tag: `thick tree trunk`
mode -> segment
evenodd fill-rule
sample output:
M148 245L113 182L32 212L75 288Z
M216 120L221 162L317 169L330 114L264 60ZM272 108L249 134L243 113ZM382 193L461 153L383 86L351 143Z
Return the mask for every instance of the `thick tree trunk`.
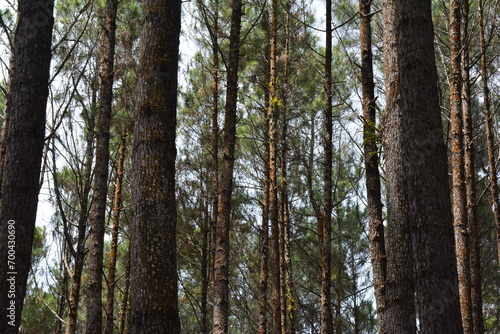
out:
M109 146L113 93L115 41L117 0L106 0L104 25L103 57L101 61L101 71L100 75L101 81L99 111L96 136L96 157L94 171L93 197L90 221L89 240L88 281L86 334L101 334L103 327L102 283L103 269L103 256L105 225L105 221L108 187Z
M491 199L493 203L493 214L496 228L497 242L498 261L500 265L500 200L495 159L495 139L490 108L490 92L488 82L488 75L486 54L487 46L485 38L484 17L484 11L483 0L479 0L479 7L480 38L481 58L481 70L483 99L483 106L485 122L488 157L489 175L490 181Z
M460 0L450 0L450 29L451 51L450 60L451 65L450 76L450 106L452 153L451 160L452 176L453 209L459 288L460 300L463 328L465 334L472 334L472 315L470 281L470 272L469 231L467 219L465 179L463 120L461 93L461 33L460 29L461 19L461 15Z
M142 0L143 18L141 35L138 101L138 107L135 117L132 168L131 272L130 280L131 308L130 329L132 333L156 334L161 333L180 333L180 323L178 311L177 265L176 250L176 224L177 216L175 192L175 186L177 79L181 7L181 0Z
M215 237L214 272L214 310L213 321L214 325L213 334L228 334L229 301L229 235L231 219L231 204L233 185L233 179L234 157L236 137L237 109L238 78L239 60L240 37L242 10L242 0L233 0L231 7L232 11L231 16L231 25L229 45L229 52L227 64L227 84L223 140L222 147L222 161L220 173L219 192L219 206Z
M387 334L385 315L385 290L387 261L385 247L385 241L382 211L383 205L381 199L381 187L380 176L378 167L379 162L376 127L377 129L376 121L375 86L373 74L373 56L372 52L371 9L372 0L360 0L360 31L361 65L363 108L363 125L364 155L367 195L367 207L369 219L369 231L371 259L376 303L378 332L381 334Z
M430 0L416 2L408 0L384 0L385 19L384 54L386 69L387 106L383 129L383 140L386 154L387 203L388 233L391 237L387 241L386 325L388 333L416 333L416 313L418 312L420 333L462 333L458 295L456 261L454 249L451 209L448 183L446 149L443 140L433 43L433 30ZM417 304L415 308L415 293Z
M1 164L0 221L0 302L0 333L17 333L20 325L28 276L31 265L31 258L38 199L41 164L43 151L49 74L51 55L51 42L53 23L54 0L42 1L19 1L17 26L14 34L9 83L5 112L9 119L5 122L2 140Z
M326 45L324 82L325 96L325 119L324 124L325 128L324 141L324 173L323 178L324 183L323 190L323 210L318 224L320 241L321 283L321 334L333 334L333 319L331 297L331 257L332 209L332 150L332 133L333 129L332 116L332 16L332 4L331 0L326 0Z
M106 304L106 320L104 330L104 334L113 334L114 314L114 300L116 284L116 267L118 252L118 239L120 218L122 209L122 199L123 177L124 170L125 150L127 142L127 131L125 126L123 126L121 131L120 144L119 148L117 166L113 206L112 225L111 230L110 261L108 269L108 290Z

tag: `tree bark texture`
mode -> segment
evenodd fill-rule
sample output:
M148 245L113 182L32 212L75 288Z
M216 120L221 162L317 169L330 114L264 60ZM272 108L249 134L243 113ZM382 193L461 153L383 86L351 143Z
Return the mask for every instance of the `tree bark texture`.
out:
M282 334L282 326L281 317L282 313L281 296L280 236L279 207L278 198L277 157L278 125L278 110L279 106L277 80L277 70L276 66L277 58L276 50L277 46L277 13L278 7L277 0L271 1L271 11L270 56L269 60L270 66L269 96L268 109L269 135L268 133L269 147L269 182L269 211L271 235L270 237L271 255L271 277L273 316L274 334Z
M214 272L214 309L213 322L214 326L213 333L217 334L228 333L229 301L229 235L231 219L231 204L233 185L234 156L236 139L237 107L238 79L240 38L242 9L242 0L233 0L231 7L231 23L229 43L229 51L227 63L227 85L224 123L222 149L222 160L220 172L219 191L219 206L215 237Z
M160 333L180 333L180 322L178 312L177 264L176 253L176 223L177 217L175 193L175 182L177 81L181 4L181 0L144 0L140 50L140 61L138 91L138 107L135 117L134 135L132 159L132 185L131 268L130 279L131 309L130 332L135 333L153 334Z
M264 156L264 179L263 186L262 209L262 225L261 230L260 261L259 284L259 317L258 334L267 334L268 293L267 295L268 286L269 270L268 266L269 262L269 186L270 182L269 165L269 147L268 143L269 125L267 121L266 124L264 138L265 151Z
M439 103L433 43L433 28L431 14L431 1L385 0L383 4L384 16L384 53L386 72L387 108L383 124L383 141L386 153L387 205L388 228L387 255L386 316L388 333L416 333L416 312L419 316L420 333L462 333L458 295L456 261L454 249L452 218L448 182L446 148L444 144Z
M332 140L333 130L332 111L333 107L332 100L333 96L332 85L332 0L326 0L326 33L324 87L325 92L324 147L323 194L323 206L321 215L318 220L320 247L321 287L321 334L333 334L333 322L331 290L331 271L332 253L331 249L332 217L332 192L333 188L332 183L332 165L333 161L332 154L333 149Z
M0 333L17 333L20 325L28 276L31 264L31 256L37 208L46 116L46 110L51 53L51 39L54 20L53 16L54 0L32 1L18 1L18 13L17 24L14 35L8 92L5 113L8 118L4 125L2 141L3 149L1 159L0 227L0 303Z
M451 67L450 72L450 107L451 129L451 147L452 153L451 157L452 177L453 210L457 261L460 300L463 328L465 334L470 334L472 330L472 311L470 295L470 265L469 242L469 232L467 219L465 178L464 153L463 119L461 95L461 33L460 29L461 19L461 15L460 0L450 0L450 34L451 46L450 63Z
M469 230L470 276L471 301L472 315L472 333L484 333L482 305L482 288L480 268L481 267L479 234L478 230L476 184L474 130L472 116L471 91L470 70L470 57L469 53L470 47L469 23L470 17L469 13L470 1L464 0L461 4L461 62L462 84L461 88L464 138L464 154L466 195L467 219Z
M108 187L108 169L110 155L109 148L110 130L113 96L113 91L115 43L117 0L107 0L105 5L103 53L100 76L101 80L99 110L96 137L96 154L94 172L93 197L91 210L89 238L88 278L86 334L101 334L103 327L102 283L103 271L103 257L106 210Z
M387 263L383 219L382 215L381 186L379 170L379 160L376 127L376 107L375 87L373 69L372 39L371 18L372 17L371 8L372 0L360 0L360 31L361 65L362 92L363 104L363 117L364 127L363 129L365 173L367 193L367 206L369 222L369 234L372 269L376 302L377 306L377 319L378 331L380 334L387 333L385 317L385 287Z

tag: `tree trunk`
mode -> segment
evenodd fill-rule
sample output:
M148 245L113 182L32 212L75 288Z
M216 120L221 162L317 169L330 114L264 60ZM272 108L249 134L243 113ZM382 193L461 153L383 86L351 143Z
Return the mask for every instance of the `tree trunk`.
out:
M41 164L43 151L51 51L51 42L53 23L54 0L20 1L18 5L18 18L14 37L10 73L10 79L5 110L5 114L9 117L2 139L3 151L0 158L1 164L0 220L1 222L0 237L0 304L1 313L0 333L17 333L20 325L28 276L31 264L31 258L38 199Z
M218 40L219 30L218 24L219 16L219 1L215 0L214 21L214 25L212 35L212 187L211 191L212 201L212 210L210 224L208 233L210 234L209 240L210 247L210 259L211 265L210 276L212 276L214 271L215 237L216 225L218 220L219 186L219 126L218 122L219 112L219 50ZM202 332L208 334L208 314L203 314L202 319L203 325ZM208 297L208 286L210 283L210 277L207 277L207 299Z
M229 301L229 236L231 217L231 204L233 185L233 178L234 156L236 137L238 80L240 36L242 11L242 0L233 0L231 7L232 11L231 16L231 26L229 42L229 52L227 64L227 84L223 140L222 147L222 163L220 172L218 217L215 236L214 273L214 311L213 320L214 326L213 333L216 334L228 333Z
M283 242L284 264L285 271L284 280L286 299L286 304L288 327L287 333L295 334L297 329L297 303L294 291L292 274L293 270L292 265L291 234L290 205L289 198L287 166L288 144L288 95L290 91L289 78L289 66L290 44L291 37L290 30L290 15L285 15L285 46L284 51L285 55L284 59L283 90L283 108L284 110L282 118L282 152L281 169L282 173L281 178L281 200L284 234ZM290 4L287 4L286 12L290 12Z
M333 161L332 154L332 134L333 130L332 111L332 17L332 4L331 0L326 0L326 38L324 86L325 92L325 110L324 165L323 208L319 223L321 275L321 334L333 334L333 319L331 299L331 264L332 260L331 256L332 210L332 165Z
M460 301L463 328L465 334L472 334L472 311L470 293L470 268L469 235L467 218L465 181L463 127L463 119L461 95L461 63L460 59L461 53L461 31L460 33L461 15L460 0L450 0L450 28L451 50L450 60L451 65L450 76L450 107L452 152L451 161L452 173L453 207L455 235Z
M131 312L130 329L132 333L146 333L150 334L165 333L180 333L180 323L178 311L177 264L176 251L176 225L177 217L175 187L177 80L181 6L181 0L142 0L143 18L141 35L138 101L138 107L135 117L132 168L131 272L130 276Z
M108 270L108 291L106 305L106 319L104 331L104 334L113 334L114 312L114 299L116 283L116 266L117 260L118 240L120 217L122 209L122 198L123 176L124 170L125 150L127 142L127 131L125 126L123 126L121 132L120 144L119 148L117 166L114 197L113 202L113 211L111 233L110 258L110 262Z
M267 120L264 132L264 143L265 147L264 160L264 178L263 187L262 210L261 244L260 249L260 257L259 302L259 319L258 334L267 334L267 317L268 307L267 309L268 298L267 293L268 285L269 241L269 186L270 182L269 155L270 155L268 142L269 134L269 123Z
M495 158L495 138L490 109L490 93L488 83L487 62L486 55L487 47L485 39L484 16L484 8L483 0L479 0L479 7L480 38L481 58L481 70L483 99L483 106L485 122L488 157L491 197L493 204L493 214L496 228L497 242L498 261L500 265L500 203Z
M103 328L102 311L103 313L102 294L103 256L105 225L105 221L108 187L109 144L111 117L112 112L114 67L115 41L117 0L107 0L105 11L103 53L100 76L101 80L99 113L96 136L96 157L94 171L93 197L90 221L89 242L87 310L86 334L101 334Z
M468 30L469 20L469 0L463 0L461 8L461 42L462 48L461 55L462 91L462 105L464 133L464 152L466 197L467 203L467 218L469 230L470 272L470 278L472 318L472 333L483 333L482 298L481 276L480 269L480 252L477 213L476 196L476 183L475 158L474 140L471 99L470 64L469 56L470 44L469 42L470 38Z
M270 241L271 251L271 277L274 333L277 334L282 334L282 325L281 318L282 314L281 299L281 280L279 222L277 163L278 111L278 107L277 70L276 66L277 58L276 52L277 44L277 13L278 7L277 0L272 0L271 14L270 67L269 96L268 109L269 135L268 133L269 145L269 212L271 231L271 237Z
M433 43L433 31L431 9L431 1L384 0L385 21L384 52L386 71L387 109L383 125L383 138L386 160L388 236L387 245L386 324L388 333L416 333L416 309L419 316L420 333L462 333L458 295L456 261L454 249L451 209L448 183L446 149L443 140ZM417 304L415 308L415 293Z
M380 176L378 167L379 162L376 127L377 129L376 120L375 85L373 75L373 65L371 19L372 15L371 10L371 6L372 0L360 0L360 31L361 65L363 108L363 129L364 155L367 195L367 207L369 219L369 234L371 258L376 303L378 332L381 334L387 333L385 315L385 291L387 260L385 249L385 239L382 213L383 205L381 199L381 187Z
M81 289L81 281L86 252L87 226L89 202L89 197L91 189L91 180L94 149L95 125L96 115L95 111L97 96L97 92L93 90L91 99L92 103L91 107L86 112L86 124L87 128L86 137L85 163L84 167L83 186L80 199L80 211L78 221L77 248L74 257L73 273L71 273L71 283L69 291L68 304L68 311L65 334L75 334L77 328L78 312ZM58 189L57 178L54 170L54 189L59 202L60 195ZM59 209L64 215L63 206L59 203ZM72 247L70 238L67 239L68 247ZM53 163L55 169L55 146L54 149Z
M122 297L121 304L121 308L119 314L118 334L129 333L130 311L130 300L129 296L130 288L130 270L131 258L130 247L127 252L127 260L124 277L125 281L125 285L124 290Z

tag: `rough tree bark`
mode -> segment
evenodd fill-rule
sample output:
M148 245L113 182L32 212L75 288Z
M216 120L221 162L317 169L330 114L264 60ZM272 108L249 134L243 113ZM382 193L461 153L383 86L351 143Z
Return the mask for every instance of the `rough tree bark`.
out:
M454 250L453 231L449 188L448 183L446 148L444 144L438 94L437 79L433 43L433 28L431 10L431 1L384 0L384 54L386 70L387 107L383 125L383 138L386 160L388 236L387 245L386 323L388 333L416 333L416 312L419 316L420 333L462 333L458 295L456 261Z
M160 333L180 333L180 322L178 312L177 261L176 254L176 224L177 216L175 192L175 183L177 82L181 5L181 0L142 0L143 16L141 36L138 93L138 107L135 118L132 165L131 271L130 276L131 311L130 330L133 333L155 334Z
M333 129L332 112L333 107L332 100L332 0L326 0L326 37L324 73L325 106L325 116L324 125L325 129L324 140L323 203L321 215L318 220L320 247L321 285L321 334L333 334L333 319L331 297L331 267L332 257L331 253L332 213L332 165L333 161L332 154L332 133Z
M233 175L235 144L236 140L237 106L239 56L242 10L242 0L233 0L231 6L231 24L229 42L229 52L227 62L227 85L224 123L222 149L222 162L220 171L218 220L216 225L215 242L214 267L214 307L213 322L214 326L213 333L217 334L228 333L229 299L229 236L231 217L231 204L233 185Z
M103 271L103 256L106 208L108 190L109 148L110 130L113 96L113 92L115 41L117 0L107 0L105 5L103 52L100 76L101 80L99 110L96 135L96 142L93 192L93 196L90 221L89 241L87 311L86 334L101 334L103 327L102 283Z
M474 138L471 98L470 63L470 57L469 53L470 47L469 22L470 18L469 14L470 0L463 0L461 6L461 62L462 84L461 88L464 137L464 148L465 180L467 208L467 219L469 230L470 272L471 306L472 310L472 321L473 333L483 333L482 298L481 276L480 269L480 246L478 227L476 197L476 180Z
M259 284L259 317L258 334L267 334L267 326L268 298L267 294L268 284L269 242L269 186L270 182L269 161L269 146L268 144L269 124L266 120L266 126L264 130L264 143L265 147L264 160L264 179L263 186L262 209L262 225L261 230L260 261Z
M450 36L451 46L450 63L451 67L450 72L450 107L451 129L451 147L452 153L451 157L452 179L453 208L458 276L460 300L463 328L465 334L472 334L472 311L470 293L470 269L469 236L467 217L464 158L464 148L463 119L461 95L461 84L462 80L461 73L461 11L460 0L450 0Z
M20 325L28 276L31 264L31 256L37 208L46 116L46 109L51 53L51 39L54 20L53 16L54 0L44 0L42 1L19 1L17 23L13 43L8 91L5 112L7 117L2 134L2 146L0 172L1 177L0 208L0 303L0 333L17 333Z
M276 66L277 58L276 50L277 46L277 13L278 7L277 0L272 0L271 4L270 59L269 57L270 69L268 112L267 117L269 128L268 138L269 144L269 212L271 235L270 239L271 253L271 266L272 308L274 331L275 334L282 334L282 326L281 317L282 313L281 300L280 242L279 233L279 214L278 191L277 164L278 117L278 110L279 106L277 82L277 70Z
M381 199L381 186L379 170L378 168L379 162L376 127L376 107L375 86L373 74L373 64L371 18L372 17L371 8L372 0L360 0L360 34L361 68L362 91L363 105L363 130L365 174L367 193L367 207L369 219L369 231L371 259L375 294L377 309L377 318L378 332L381 334L387 333L385 315L385 288L387 261L385 249L385 241L382 211L383 205Z

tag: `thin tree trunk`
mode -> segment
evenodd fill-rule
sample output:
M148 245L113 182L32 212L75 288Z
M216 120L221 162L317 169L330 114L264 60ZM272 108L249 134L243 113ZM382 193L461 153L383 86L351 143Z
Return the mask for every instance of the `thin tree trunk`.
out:
M122 297L121 304L121 308L119 313L120 317L119 316L118 334L129 333L130 311L130 300L129 296L130 288L130 274L131 256L130 247L127 252L127 259L124 277L125 281L125 285L124 290Z
M456 260L454 250L452 218L448 182L446 148L444 144L439 102L433 40L431 1L384 0L384 53L386 73L387 107L382 126L386 160L387 200L387 226L389 238L387 245L386 324L388 333L416 333L416 314L418 310L420 333L462 333L458 293Z
M59 286L59 295L57 309L57 313L58 317L55 321L54 326L54 334L63 334L63 329L64 321L63 321L67 304L69 292L69 279L70 277L68 272L65 268L64 260L64 256L65 252L62 252L61 255L59 267L59 272L63 272L63 276Z
M483 106L485 122L489 171L491 195L493 206L493 214L496 228L498 260L500 265L500 202L497 176L495 160L495 138L492 121L491 122L490 101L490 93L488 83L488 75L486 54L487 48L485 39L484 16L484 8L483 0L479 0L479 7L480 38L481 58L481 72L482 80L483 102Z
M219 52L218 40L219 30L218 24L219 16L219 1L215 0L214 19L214 24L212 36L212 187L211 191L212 201L212 211L209 229L210 259L211 265L210 276L212 276L214 272L215 237L216 225L218 220L219 192L219 126L218 122L219 112ZM204 314L202 318L203 324L202 332L208 333L208 314ZM210 278L207 281L207 299L208 297L208 286L210 283Z
M214 327L213 332L216 334L228 333L229 301L229 235L231 219L231 203L233 187L233 179L234 157L236 137L238 80L240 37L242 10L242 0L233 0L231 7L231 26L229 42L229 52L227 64L227 84L223 140L222 147L222 163L220 172L219 195L219 210L215 236L214 273L214 312L213 319Z
M269 141L269 173L270 177L269 192L269 211L271 230L271 237L270 241L271 251L271 277L273 314L274 334L282 334L282 325L281 318L282 314L281 307L281 274L280 257L279 216L277 166L278 108L277 71L276 65L277 59L276 51L277 45L277 13L278 7L277 0L272 0L271 17L270 64L269 98L268 107L268 111L269 133L268 137Z
M381 199L381 187L380 176L378 167L379 162L376 127L377 129L376 120L375 85L373 75L373 56L372 52L371 9L372 0L360 0L360 37L361 59L362 90L363 102L363 127L364 155L369 223L369 231L371 259L376 303L377 307L377 317L378 333L383 334L387 334L385 315L385 290L387 261L385 249L385 241L382 211L383 205Z
M281 168L282 172L281 194L283 211L284 239L284 255L285 277L284 281L286 298L287 320L289 325L288 329L288 333L295 334L297 329L296 316L297 306L293 287L292 274L293 270L292 265L291 234L290 207L288 192L288 179L287 166L288 144L288 108L289 80L289 66L290 44L291 37L290 34L290 15L285 15L285 46L284 51L285 55L284 59L283 90L283 108L284 110L282 120L282 164ZM290 4L287 3L286 13L290 12Z
M110 260L108 271L108 291L106 305L106 319L104 331L104 334L113 334L114 314L114 301L116 282L116 267L118 251L118 240L120 217L122 209L122 199L123 177L124 170L125 150L127 142L127 131L125 126L123 126L121 131L120 144L119 148L117 166L114 197L113 202L113 211L111 233Z
M463 328L465 334L472 334L472 315L470 281L470 270L469 235L467 218L466 199L464 153L463 119L461 95L461 35L460 27L461 21L461 13L460 0L450 0L450 9L451 71L450 94L452 155L451 159L452 171L453 208L458 275L460 300Z
M103 57L101 61L101 71L100 76L101 80L99 113L96 136L96 157L94 171L93 198L91 212L89 240L88 281L86 334L101 334L103 327L102 283L103 271L103 257L106 209L108 189L108 169L110 154L109 147L111 116L112 112L114 67L115 43L117 0L106 0L104 25Z
M78 221L77 246L74 258L74 262L73 273L71 273L71 284L69 289L68 306L68 315L66 321L66 325L65 334L75 334L77 327L78 313L81 289L81 282L86 251L85 243L87 236L87 228L89 201L89 197L91 189L91 179L94 149L95 126L96 116L95 110L97 97L97 91L92 90L91 106L86 113L87 118L86 121L86 141L85 160L83 180L84 184L80 197L80 211ZM56 195L59 199L60 197L56 174L53 177ZM55 146L54 149L53 163L55 167ZM59 205L60 210L63 215L63 206ZM71 240L67 240L68 247L70 247Z
M270 155L268 142L269 130L269 122L266 120L266 126L264 130L264 143L265 147L264 160L264 178L263 187L262 210L261 244L260 249L260 257L259 302L259 319L258 334L267 334L267 316L268 310L267 306L268 300L267 292L268 286L268 276L269 236L269 186L270 182L269 155Z
M1 224L0 233L0 300L0 333L17 333L20 325L29 272L31 265L31 258L38 199L41 166L43 151L51 51L51 41L53 25L53 0L43 1L19 1L18 6L18 18L14 36L9 83L5 112L8 118L2 140L1 164L0 219Z
M470 46L469 26L469 0L463 0L461 8L461 43L462 47L461 58L462 80L462 105L464 133L464 154L466 186L467 210L467 218L469 230L470 268L472 321L473 333L483 333L482 298L481 276L480 269L480 255L476 197L476 180L475 161L474 139L471 100L470 66L469 53Z
M332 111L332 21L332 4L331 0L326 0L326 38L325 71L325 82L324 86L325 92L325 110L324 165L323 209L319 224L321 273L321 334L333 334L333 319L331 299L331 265L332 259L331 255L332 211L332 165L333 161L332 154L332 134L333 130Z
M135 117L132 166L131 272L130 277L131 311L130 329L131 333L142 333L155 334L164 333L167 328L171 334L181 333L178 302L176 239L177 208L176 207L175 184L177 83L179 40L181 24L181 0L142 0L143 19L141 32L138 107Z

